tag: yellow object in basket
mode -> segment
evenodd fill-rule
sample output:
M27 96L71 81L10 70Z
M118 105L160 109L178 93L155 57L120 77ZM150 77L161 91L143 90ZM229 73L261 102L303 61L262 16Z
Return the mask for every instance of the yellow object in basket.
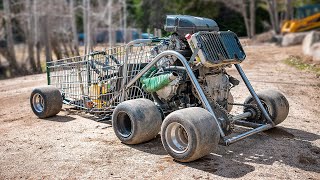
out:
M100 100L100 95L105 94L108 92L108 84L100 83L95 83L91 85L89 95L91 99L94 103L96 108L102 108L102 106L104 102Z

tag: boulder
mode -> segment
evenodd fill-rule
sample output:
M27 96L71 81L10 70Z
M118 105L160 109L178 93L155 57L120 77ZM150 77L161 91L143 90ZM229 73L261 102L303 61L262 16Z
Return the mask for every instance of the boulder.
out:
M314 43L319 42L320 42L320 32L318 31L311 31L311 32L307 34L303 41L302 46L303 53L306 55L312 56L312 50L311 48Z
M303 40L308 33L309 32L302 32L298 33L290 33L283 36L282 42L282 46L287 47L287 46L291 46L301 44Z
M264 43L269 42L273 42L274 37L275 35L274 31L267 31L269 32L265 32L254 36L253 39L254 41Z
M319 62L320 64L320 42L316 43L315 43L311 46L312 58L313 56L313 61L318 64Z

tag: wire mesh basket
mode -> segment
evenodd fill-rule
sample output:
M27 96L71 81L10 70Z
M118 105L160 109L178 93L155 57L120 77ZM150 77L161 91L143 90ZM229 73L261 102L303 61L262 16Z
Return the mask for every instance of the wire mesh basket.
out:
M93 52L87 55L68 58L50 62L47 63L47 68L48 84L55 86L61 91L64 103L87 111L97 113L111 113L114 108L121 102L125 100L140 98L151 98L150 94L144 91L140 82L138 81L123 93L123 87L138 73L146 66L151 59L150 54L150 50L152 47L151 41L137 41L125 45L112 48L105 51Z

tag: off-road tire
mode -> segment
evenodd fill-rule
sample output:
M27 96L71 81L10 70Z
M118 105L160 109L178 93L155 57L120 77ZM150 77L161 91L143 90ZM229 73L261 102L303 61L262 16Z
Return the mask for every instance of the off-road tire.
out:
M53 116L59 113L62 107L62 97L60 92L56 87L52 86L43 86L45 87L40 87L33 89L33 90L30 97L30 102L32 110L36 116L37 116L42 119L45 118ZM40 98L37 104L36 98Z
M262 103L266 108L268 113L269 113L270 117L276 125L277 125L284 121L288 115L289 111L289 103L285 96L280 92L275 90L265 90L258 93L257 94ZM250 97L247 97L244 103L245 104L257 104L252 96L248 96ZM261 123L262 123L266 121L263 115L261 114L259 119L256 120Z
M198 107L193 107L175 111L168 115L165 119L162 125L161 130L161 137L162 143L166 151L176 160L182 162L188 162L196 160L212 152L214 152L219 142L220 134L218 128L218 124L214 120L211 114L206 110L202 108Z
M140 99L136 99L125 101L119 104L115 109L112 116L112 123L114 131L116 135L120 140L122 142L126 144L137 144L148 141L156 137L161 129L162 117L160 112L155 104L151 100L142 98Z

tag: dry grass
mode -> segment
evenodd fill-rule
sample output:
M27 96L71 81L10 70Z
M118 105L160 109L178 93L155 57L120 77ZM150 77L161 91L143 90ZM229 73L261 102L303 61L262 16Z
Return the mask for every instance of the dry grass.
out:
M319 65L310 63L310 61L308 61L305 59L299 56L291 56L283 61L287 64L296 68L300 70L311 72L315 73L318 78L320 75L320 67Z

